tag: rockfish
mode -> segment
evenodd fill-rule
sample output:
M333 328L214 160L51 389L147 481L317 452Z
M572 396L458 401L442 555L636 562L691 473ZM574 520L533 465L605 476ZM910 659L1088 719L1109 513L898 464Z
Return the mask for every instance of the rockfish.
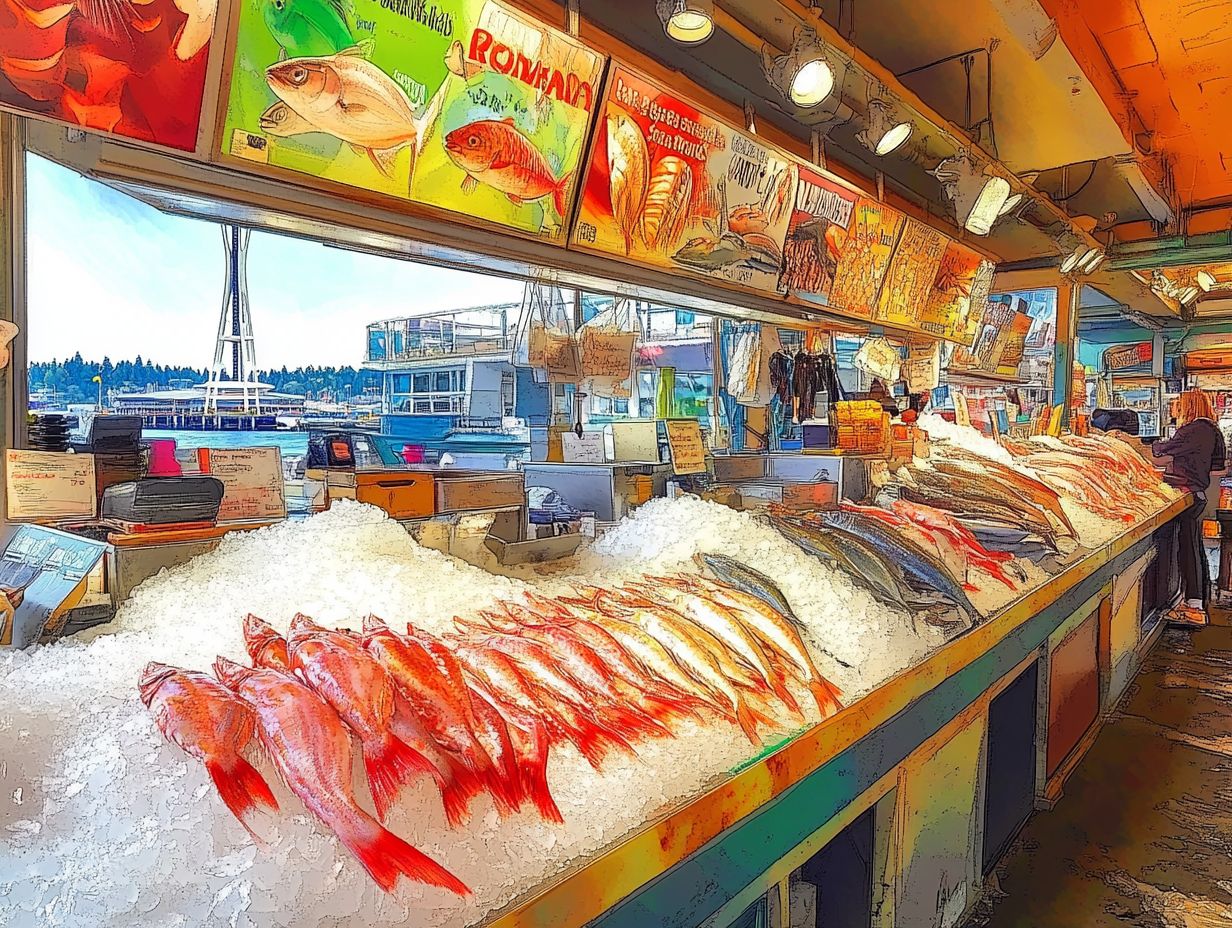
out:
M428 759L392 734L389 727L397 696L394 684L385 669L372 658L359 642L345 634L325 629L303 615L297 615L291 622L289 649L291 666L336 712L361 742L364 764L379 820L384 821L401 787L420 773L436 777L438 772Z
M275 94L308 123L350 144L357 152L364 153L384 176L391 177L394 162L400 149L416 143L419 131L409 100L397 83L378 67L364 58L360 49L354 48L330 56L295 58L273 64L266 69L266 81Z
M220 656L213 665L220 680L255 707L261 740L286 784L321 822L331 829L385 891L392 891L400 874L466 896L471 891L448 870L385 828L357 804L351 786L353 754L349 732L332 708L296 677L276 670L247 668Z
M243 622L243 632L247 651L254 666L286 671L290 670L287 641L268 624L250 612Z
M140 698L151 712L159 729L168 740L202 762L225 804L251 834L248 817L260 806L277 811L278 805L268 785L256 769L240 755L254 735L256 724L255 709L213 678L202 672L183 670L157 662L150 662L145 667L139 682Z
M444 145L449 158L467 174L461 186L464 192L470 192L481 182L505 194L514 205L520 206L525 202L551 195L556 213L564 219L565 199L571 177L569 173L556 178L545 157L528 137L516 128L510 116L503 120L478 120L446 134Z

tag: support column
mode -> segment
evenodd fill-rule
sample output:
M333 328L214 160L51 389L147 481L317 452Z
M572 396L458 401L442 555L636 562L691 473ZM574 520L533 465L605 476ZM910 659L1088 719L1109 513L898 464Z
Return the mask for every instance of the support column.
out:
M17 325L19 330L10 347L11 361L0 375L0 448L24 447L26 435L27 389L26 235L24 120L16 116L0 113L0 317ZM0 474L4 462L0 457Z
M1056 337L1054 351L1052 404L1063 406L1063 422L1068 422L1072 388L1072 367L1074 362L1081 284L1067 278L1062 278L1057 287Z

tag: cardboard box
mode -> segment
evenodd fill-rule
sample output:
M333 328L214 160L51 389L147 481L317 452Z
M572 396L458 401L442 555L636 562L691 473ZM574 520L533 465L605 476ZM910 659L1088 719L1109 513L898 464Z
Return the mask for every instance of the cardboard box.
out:
M377 506L396 519L426 518L434 514L436 501L434 476L429 472L379 471L375 472L356 472L355 477L355 499L359 502Z

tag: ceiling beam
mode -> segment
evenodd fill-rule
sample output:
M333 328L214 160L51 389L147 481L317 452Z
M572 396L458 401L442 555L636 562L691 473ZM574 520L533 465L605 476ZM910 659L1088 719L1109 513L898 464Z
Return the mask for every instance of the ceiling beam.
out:
M1165 237L1142 241L1117 244L1111 251L1108 265L1110 269L1126 271L1224 262L1232 260L1232 229L1198 235Z

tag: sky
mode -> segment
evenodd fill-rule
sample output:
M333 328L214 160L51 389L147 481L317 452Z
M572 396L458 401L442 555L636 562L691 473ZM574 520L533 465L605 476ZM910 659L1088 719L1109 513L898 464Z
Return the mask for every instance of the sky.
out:
M223 238L216 224L169 215L32 154L28 158L28 340L30 361L62 360L78 351L89 361L131 359L140 354L148 362L205 368L211 363L225 278ZM523 283L352 252L270 233L252 232L248 255L248 285L259 369L317 365L358 366L363 358L366 324L377 320L440 310L520 300Z

